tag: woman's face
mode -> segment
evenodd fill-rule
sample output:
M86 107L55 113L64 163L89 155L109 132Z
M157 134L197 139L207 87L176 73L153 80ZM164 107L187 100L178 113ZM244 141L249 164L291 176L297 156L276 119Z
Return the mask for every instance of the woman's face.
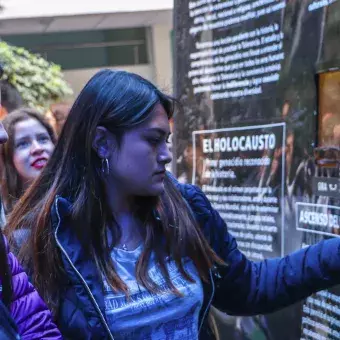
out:
M16 123L14 130L14 142L13 163L23 183L28 184L32 183L34 180L40 173L43 167L45 166L53 151L54 147L48 132L42 124L37 120L32 118Z
M110 172L112 181L111 185L118 186L121 192L123 192L127 195L146 196L156 196L161 194L164 190L165 166L172 160L172 156L169 150L168 140L170 133L170 129L168 117L162 105L156 105L155 108L148 119L137 127L126 132L122 138L121 145L113 151L109 160L110 166Z

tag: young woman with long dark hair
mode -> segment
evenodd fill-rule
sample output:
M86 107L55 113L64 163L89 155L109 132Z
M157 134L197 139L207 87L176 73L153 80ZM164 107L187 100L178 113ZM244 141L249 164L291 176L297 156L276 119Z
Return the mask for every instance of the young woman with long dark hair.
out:
M170 132L169 121L174 111L174 102L149 82L137 75L121 71L104 70L95 75L87 84L73 105L53 154L38 179L24 195L9 218L7 233L15 245L17 232L29 229L29 236L20 249L19 257L33 274L33 281L38 290L54 313L63 335L66 339L206 339L208 335L206 321L211 304L228 313L248 315L271 312L300 300L315 291L340 282L340 239L333 239L299 251L282 259L273 259L255 263L250 261L239 251L235 240L229 233L223 220L213 208L201 190L195 186L179 184L165 169L171 158L167 143Z

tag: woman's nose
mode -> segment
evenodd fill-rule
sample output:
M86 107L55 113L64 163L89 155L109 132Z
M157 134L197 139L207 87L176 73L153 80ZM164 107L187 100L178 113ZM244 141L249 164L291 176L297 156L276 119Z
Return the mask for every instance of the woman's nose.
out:
M39 153L43 151L43 149L41 145L38 141L34 140L33 139L31 146L31 154Z
M165 164L167 164L171 162L172 160L172 154L169 149L167 145L165 149L159 156L159 162Z

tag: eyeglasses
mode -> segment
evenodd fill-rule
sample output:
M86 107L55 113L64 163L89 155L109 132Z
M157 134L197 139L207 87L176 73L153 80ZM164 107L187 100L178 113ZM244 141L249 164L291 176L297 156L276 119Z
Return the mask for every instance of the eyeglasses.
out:
M340 163L340 148L335 146L329 146L327 147L318 147L314 149L314 156L316 165L327 168L335 168L339 167Z

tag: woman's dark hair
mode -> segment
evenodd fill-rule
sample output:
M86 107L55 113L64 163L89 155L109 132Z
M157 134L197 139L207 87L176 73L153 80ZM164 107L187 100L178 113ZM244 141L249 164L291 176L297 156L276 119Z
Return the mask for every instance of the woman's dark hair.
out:
M6 245L5 240L2 234L1 225L0 226L0 277L2 289L2 299L4 304L9 307L11 301L12 295L12 279L11 270L9 266ZM1 103L1 97L3 93L2 86L4 82L0 81L0 105ZM0 63L0 79L2 76L4 71L2 66ZM2 209L0 206L0 215ZM1 200L0 203L1 205Z
M11 270L8 261L8 256L7 247L1 228L0 229L0 276L2 291L2 300L4 304L8 307L9 307L12 299L12 279Z
M46 129L54 145L56 142L55 134L51 126L43 116L36 110L29 108L21 108L8 114L2 122L8 134L8 141L4 144L0 146L0 191L6 213L12 211L14 205L23 194L24 186L14 165L13 160L13 156L15 148L15 128L17 123L30 119L35 119Z
M38 179L24 195L10 216L6 231L11 236L17 229L28 228L32 231L26 246L20 250L19 258L24 264L33 267L33 283L54 313L58 310L60 288L64 275L60 252L57 248L52 228L50 214L56 195L60 195L69 199L72 203L72 228L88 254L94 258L98 272L102 273L115 291L122 291L128 295L127 287L117 274L111 258L111 251L119 240L120 233L111 211L107 204L101 170L101 161L92 146L97 126L103 126L116 135L118 141L127 130L131 129L145 121L157 104L162 104L170 119L173 114L174 102L171 98L161 92L150 82L135 74L122 71L103 70L99 72L89 81L76 100L68 116L53 154ZM144 224L145 247L136 265L136 276L139 283L151 291L156 292L159 288L149 277L147 271L150 255L153 250L168 285L175 294L179 294L170 279L166 264L166 254L172 256L181 273L189 280L193 279L185 272L182 261L184 254L192 259L202 280L207 282L210 269L215 261L221 261L209 246L183 198L169 177L165 177L165 192L159 197L142 197L137 213ZM113 244L108 244L107 227L111 230L114 240Z

